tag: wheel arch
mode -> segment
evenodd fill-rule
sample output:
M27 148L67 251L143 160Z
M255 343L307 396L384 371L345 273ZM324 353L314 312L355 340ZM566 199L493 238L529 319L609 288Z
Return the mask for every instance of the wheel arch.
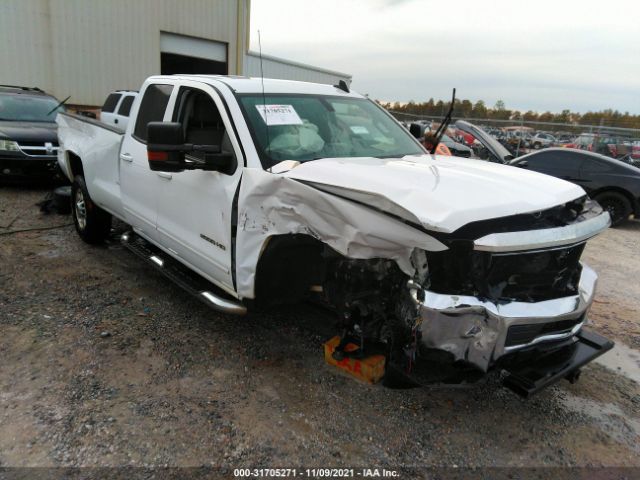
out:
M613 186L606 186L593 191L590 196L595 199L599 195L610 192L618 193L622 195L630 202L632 212L635 216L640 214L640 207L637 202L629 191L621 187Z
M255 282L255 303L262 307L279 304L294 303L301 300L309 293L311 286L320 284L323 279L327 257L326 252L336 252L320 240L310 235L289 233L269 236L264 242L260 256L256 265Z
M71 182L75 176L80 175L84 176L84 170L82 160L79 155L72 151L65 151L66 158L66 162L67 170L70 176Z

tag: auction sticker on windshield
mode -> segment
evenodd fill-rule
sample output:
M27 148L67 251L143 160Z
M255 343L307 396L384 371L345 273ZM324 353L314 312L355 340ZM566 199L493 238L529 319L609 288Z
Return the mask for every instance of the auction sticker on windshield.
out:
M282 125L302 125L303 123L297 112L295 110L292 105L255 105L262 118L268 126Z
M363 126L351 126L350 128L353 133L359 135L365 135L369 134L369 132L367 128Z

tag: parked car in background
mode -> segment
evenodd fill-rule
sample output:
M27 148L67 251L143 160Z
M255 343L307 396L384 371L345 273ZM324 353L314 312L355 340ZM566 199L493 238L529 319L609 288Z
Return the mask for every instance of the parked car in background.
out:
M459 120L455 123L455 127L474 136L474 137L480 145L474 144L474 148L475 156L482 160L486 160L491 162L505 164L515 158L515 153L506 148L499 140L479 127L466 121Z
M478 158L497 163L503 163L549 175L569 181L580 186L605 209L610 213L613 225L618 225L626 220L631 214L640 218L640 169L633 165L599 154L578 149L553 147L533 152L516 158L497 140L478 127L468 122L459 120L455 123L457 127L473 134L483 145L483 150L477 154Z
M448 135L444 134L441 139L441 143L447 146L453 156L468 158L472 157L472 149L461 143L454 140Z
M137 91L118 90L118 91L111 93L107 98L101 110L100 120L105 123L115 126L125 131L128 124L130 112L134 101L138 94Z
M49 181L63 178L57 163L58 144L56 118L58 112L65 109L57 99L38 88L17 86L0 86L0 180L39 182L44 180Z
M592 133L583 133L576 138L574 142L563 145L569 148L575 148L602 154L614 158L620 159L634 154L633 144L631 140L609 135L600 135Z
M469 133L459 129L455 129L454 132L455 132L455 136L454 138L458 139L460 143L462 143L467 146L470 146L474 144L475 138L470 134Z
M565 133L561 133L556 135L555 134L556 138L555 146L564 146L568 144L573 142L575 138L575 134Z
M546 148L551 146L556 143L557 139L553 135L546 133L536 133L529 141L531 148L536 149Z
M640 158L636 158L632 156L628 155L619 159L621 161L627 164L640 168Z
M626 220L631 214L640 217L640 168L622 162L600 154L575 149L559 148L551 148L528 154L511 161L511 165L549 175L569 181L582 187L590 197L599 202L602 207L610 213L613 225L618 225Z
M629 155L630 159L636 161L640 160L640 140L633 140L631 144L631 154Z

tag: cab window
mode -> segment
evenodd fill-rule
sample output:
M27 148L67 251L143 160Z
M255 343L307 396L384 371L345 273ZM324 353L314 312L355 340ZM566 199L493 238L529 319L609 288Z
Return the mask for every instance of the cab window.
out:
M236 157L227 131L220 112L211 96L202 90L188 87L180 87L173 115L173 121L181 123L184 132L185 144L204 145L217 147L221 153L228 153ZM202 152L194 151L185 156L187 160L196 161L203 161L206 154ZM235 170L236 162L234 161L229 171L223 173L232 174Z
M131 107L135 98L133 95L125 96L121 103L118 110L118 115L128 117L130 113Z
M156 121L162 121L164 117L165 112L171 93L173 89L173 85L161 84L153 84L148 86L141 101L133 136L141 142L146 143L147 137L147 127L148 123Z
M101 110L106 113L113 113L120 99L121 95L120 93L111 93L107 98Z

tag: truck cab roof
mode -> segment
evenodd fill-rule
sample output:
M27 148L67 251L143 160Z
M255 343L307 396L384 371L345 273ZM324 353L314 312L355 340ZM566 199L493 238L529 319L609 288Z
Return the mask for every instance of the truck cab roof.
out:
M331 85L298 81L276 79L255 77L212 75L162 75L150 77L148 81L152 83L156 83L168 80L185 80L201 82L206 84L223 83L235 93L241 94L248 93L262 93L264 87L264 93L271 94L308 94L348 96L358 98L365 98L356 92L346 92L339 88Z

